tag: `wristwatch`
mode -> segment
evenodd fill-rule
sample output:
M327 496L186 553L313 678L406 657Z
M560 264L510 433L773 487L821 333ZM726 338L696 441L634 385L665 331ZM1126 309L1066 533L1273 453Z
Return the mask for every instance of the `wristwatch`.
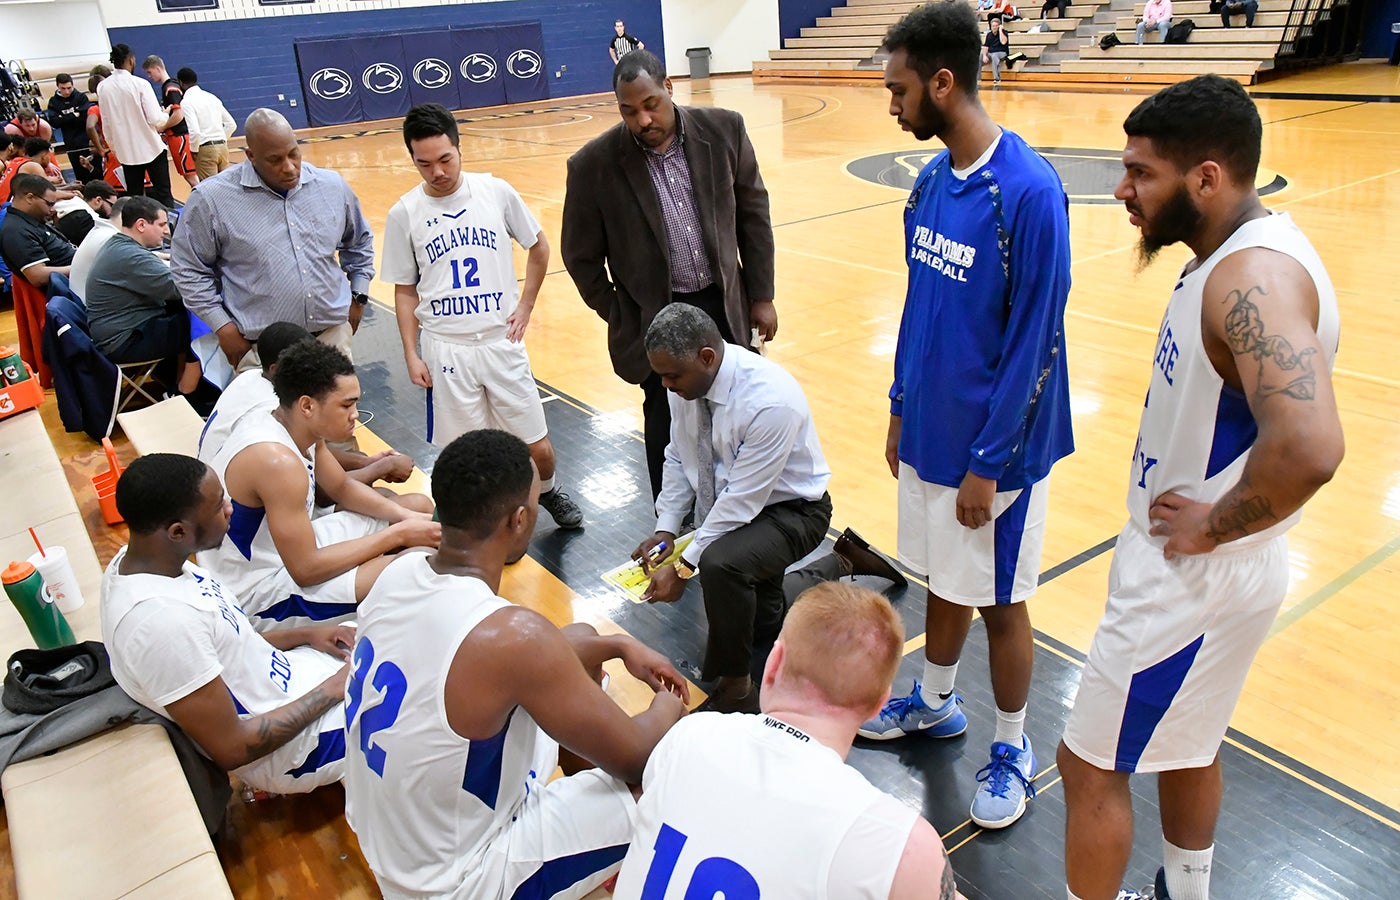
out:
M679 557L673 564L678 577L683 580L687 580L693 577L697 572L697 568L688 563L683 557Z
M361 306L367 306L371 300L367 293L357 292L352 293L352 301Z

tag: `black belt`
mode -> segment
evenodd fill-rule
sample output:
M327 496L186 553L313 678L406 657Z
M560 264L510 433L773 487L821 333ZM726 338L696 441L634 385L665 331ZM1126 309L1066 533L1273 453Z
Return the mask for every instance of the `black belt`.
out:
M218 140L216 141L206 141L201 143L201 146L220 145L226 144L226 140Z

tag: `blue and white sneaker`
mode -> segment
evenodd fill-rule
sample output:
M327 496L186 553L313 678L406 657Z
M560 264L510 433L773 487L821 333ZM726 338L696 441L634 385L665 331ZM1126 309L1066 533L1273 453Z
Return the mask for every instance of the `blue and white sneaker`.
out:
M1001 741L991 744L991 761L977 773L976 780L980 783L971 806L971 818L978 825L987 829L998 829L1006 827L1017 821L1025 811L1027 800L1035 796L1035 789L1031 781L1036 769L1035 757L1028 737L1023 736L1023 748L1017 748Z
M912 691L908 696L890 699L877 715L858 729L859 736L874 740L888 740L912 733L921 732L937 738L951 738L963 734L967 727L967 718L959 707L963 700L955 693L936 707L929 707L923 699L920 682L916 680Z

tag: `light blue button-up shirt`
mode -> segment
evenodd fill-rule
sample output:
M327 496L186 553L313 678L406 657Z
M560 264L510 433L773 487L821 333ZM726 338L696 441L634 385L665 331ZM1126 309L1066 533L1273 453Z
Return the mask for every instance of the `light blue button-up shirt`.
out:
M265 326L280 321L301 325L314 334L347 321L352 292L367 292L374 273L373 235L353 192L340 174L303 163L299 184L284 197L264 183L250 163L245 161L197 185L184 207L172 241L172 272L186 306L214 331L233 321L248 340L255 340Z
M705 398L712 404L712 438L714 445L716 497L714 507L695 530L694 540L681 555L694 567L710 542L751 522L765 506L793 500L817 501L825 494L830 476L805 395L794 377L776 363L736 345L726 344L718 373ZM697 422L699 401L686 401L673 392L669 397L672 422L670 442L666 449L662 489L656 502L658 530L676 534L694 501L699 478Z

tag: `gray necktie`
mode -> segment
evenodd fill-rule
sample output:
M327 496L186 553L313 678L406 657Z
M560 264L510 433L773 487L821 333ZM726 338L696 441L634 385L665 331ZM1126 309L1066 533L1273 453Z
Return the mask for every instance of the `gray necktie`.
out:
M697 527L704 521L714 504L716 495L715 474L715 457L712 427L713 423L711 403L708 399L702 397L699 401L697 424L697 448L698 476L696 493L695 522Z

